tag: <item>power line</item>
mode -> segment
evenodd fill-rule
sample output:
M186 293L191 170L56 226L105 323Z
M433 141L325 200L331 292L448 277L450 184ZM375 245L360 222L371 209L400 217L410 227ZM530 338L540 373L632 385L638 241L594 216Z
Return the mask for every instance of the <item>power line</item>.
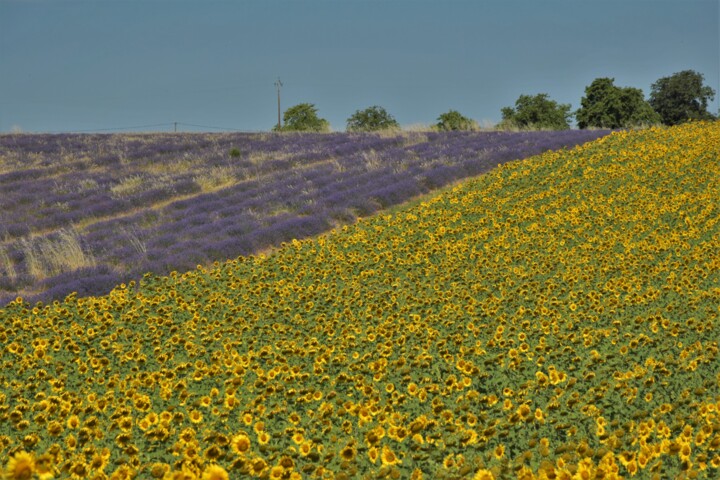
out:
M115 127L94 129L78 130L65 131L61 131L47 132L50 133L82 133L101 132L108 131L131 130L135 130L142 129L153 128L172 125L172 123L163 123L159 124L153 124L133 126L123 127Z
M180 122L174 122L178 125L188 126L193 127L200 128L204 128L216 130L233 131L237 132L244 131L239 129L235 128L212 126L193 124Z
M217 130L233 132L256 133L260 131L245 130L237 128L218 126L213 126L182 122L169 122L165 123L162 123L128 126L102 128L58 131L53 131L43 132L52 134L61 133L93 133L119 131L138 130L165 127L170 131L177 132L177 127L182 126L207 129L210 130Z

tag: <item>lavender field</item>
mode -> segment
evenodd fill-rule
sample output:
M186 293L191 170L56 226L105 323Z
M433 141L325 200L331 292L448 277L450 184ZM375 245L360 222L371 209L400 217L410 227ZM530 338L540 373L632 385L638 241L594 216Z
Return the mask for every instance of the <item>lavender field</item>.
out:
M197 265L257 253L295 238L305 238L374 213L464 178L481 174L502 163L587 142L610 133L605 130L541 132L405 132L393 134L244 134L0 134L0 308L19 295L30 302L60 300L73 291L81 296L106 294L117 284L142 277L147 272L158 274L194 269Z

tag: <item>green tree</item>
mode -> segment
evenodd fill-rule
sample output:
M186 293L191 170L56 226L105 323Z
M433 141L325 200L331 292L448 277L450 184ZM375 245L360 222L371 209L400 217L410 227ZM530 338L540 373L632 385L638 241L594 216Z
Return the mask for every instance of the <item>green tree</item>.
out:
M526 95L521 95L515 103L515 108L510 107L506 107L501 110L502 118L501 126L505 127L527 129L541 128L545 129L562 130L570 128L569 119L573 116L570 112L571 104L560 104L550 99L548 94L542 93L534 96Z
M347 121L347 131L356 132L363 132L383 130L394 129L399 129L399 124L383 107L377 106L372 106L362 110L357 110Z
M584 129L589 127L606 128L627 128L645 125L657 124L661 122L661 118L645 100L641 90L633 87L615 87L613 78L596 78L585 90L585 95L581 100L581 106L575 114L579 128Z
M667 125L676 125L690 120L711 119L715 118L707 109L708 102L714 99L715 92L711 87L703 85L704 78L702 74L691 70L685 70L666 77L661 78L651 85L650 104L661 117L663 122Z
M479 129L477 123L473 120L460 114L458 111L452 110L442 114L438 118L437 128L442 131L466 131Z
M312 104L306 103L302 103L289 108L283 113L283 120L284 124L280 130L283 131L323 132L329 131L329 121L318 117L317 112L317 108ZM272 130L279 131L276 125Z

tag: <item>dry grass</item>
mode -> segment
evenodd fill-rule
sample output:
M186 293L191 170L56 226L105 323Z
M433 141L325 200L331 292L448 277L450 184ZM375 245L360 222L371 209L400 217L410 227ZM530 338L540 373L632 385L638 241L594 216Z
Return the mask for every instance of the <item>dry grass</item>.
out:
M144 257L147 252L147 248L145 243L142 238L137 227L134 226L130 228L123 228L122 230L127 239L129 244L132 246L134 250Z
M361 154L363 158L364 164L367 170L369 171L378 169L382 164L382 160L375 150L371 149L371 150L363 152Z
M39 280L57 275L64 272L86 267L95 266L95 261L92 255L83 251L79 233L74 229L62 229L54 237L24 239L21 243L25 258L26 267L28 274Z
M133 175L123 179L117 184L109 188L114 198L118 198L129 197L141 191L145 188L146 179L139 175Z
M235 184L237 180L231 168L229 167L214 167L193 178L194 182L198 184L203 192L209 192L218 190Z
M14 265L7 252L5 248L0 246L0 274L8 277L13 281L16 279L17 275Z

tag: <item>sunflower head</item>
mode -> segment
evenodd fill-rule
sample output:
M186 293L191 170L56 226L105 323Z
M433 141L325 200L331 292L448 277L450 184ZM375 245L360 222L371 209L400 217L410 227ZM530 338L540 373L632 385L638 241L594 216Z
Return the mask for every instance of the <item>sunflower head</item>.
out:
M389 447L383 446L380 454L380 458L383 466L393 465L401 463L401 461L393 451Z
M352 445L346 445L340 452L340 456L344 461L348 461L349 462L354 460L356 456L357 452L357 449Z
M203 480L229 480L229 474L223 467L213 464L206 467L203 471L201 478Z
M30 480L35 472L35 461L33 455L24 451L19 451L12 456L8 462L5 471L5 478L9 480Z
M249 437L244 433L239 433L232 438L230 445L233 452L239 455L248 452L251 446L251 442Z

